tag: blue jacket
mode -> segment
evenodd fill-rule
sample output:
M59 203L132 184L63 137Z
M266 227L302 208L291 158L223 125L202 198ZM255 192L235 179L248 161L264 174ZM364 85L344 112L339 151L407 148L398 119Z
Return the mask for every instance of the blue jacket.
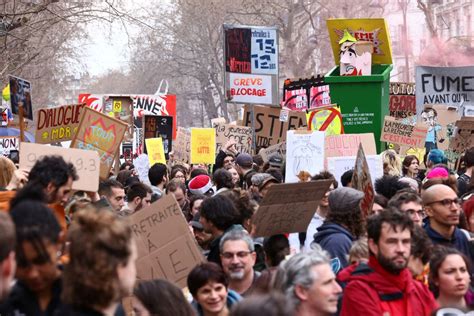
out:
M350 232L341 225L329 222L325 222L323 225L318 228L318 232L314 236L314 242L318 243L319 245L331 255L331 258L333 258L340 263L340 267L334 272L338 272L342 268L348 266L348 262L347 258L353 241L355 238ZM339 264L333 262L332 265L336 266Z
M242 298L238 293L234 291L229 289L228 291L227 300L227 306L229 310L230 310L232 306L242 300ZM200 306L198 302L193 299L193 302L192 300L191 304L196 311L198 316L202 316L205 314L204 313L201 306Z
M447 239L431 228L429 222L424 228L427 234L434 244L439 244L447 246L450 246L455 248L464 254L474 262L474 254L471 253L470 248L469 241L467 237L460 229L456 227L454 231L453 235L451 239Z

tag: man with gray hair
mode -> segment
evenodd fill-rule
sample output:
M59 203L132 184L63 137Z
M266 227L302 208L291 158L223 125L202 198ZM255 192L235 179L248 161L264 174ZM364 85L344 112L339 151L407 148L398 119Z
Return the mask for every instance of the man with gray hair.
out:
M283 275L282 289L286 296L292 303L295 310L295 316L316 315L332 315L337 312L338 300L342 290L338 283L330 265L330 259L325 251L316 249L309 252L295 255L280 265Z
M222 267L229 280L229 289L233 290L243 296L245 296L258 277L260 275L252 269L256 261L256 254L253 240L245 230L233 229L226 233L222 238L220 242L220 252Z

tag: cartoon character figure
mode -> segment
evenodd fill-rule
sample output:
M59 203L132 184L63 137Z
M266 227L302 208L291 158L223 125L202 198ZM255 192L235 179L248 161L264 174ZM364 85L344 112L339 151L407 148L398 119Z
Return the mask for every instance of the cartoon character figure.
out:
M370 75L371 73L372 56L373 48L373 43L368 41L358 41L345 29L343 38L339 42L340 46L340 76L353 76Z

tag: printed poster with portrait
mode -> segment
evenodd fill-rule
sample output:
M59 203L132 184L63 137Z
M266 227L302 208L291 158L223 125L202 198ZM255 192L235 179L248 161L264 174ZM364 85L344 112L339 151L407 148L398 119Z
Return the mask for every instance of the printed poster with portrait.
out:
M19 115L19 107L22 106L24 111L23 114L24 118L28 119L33 121L33 113L31 97L31 91L32 87L30 82L26 80L10 75L9 77L10 95L10 99L11 109L13 114Z

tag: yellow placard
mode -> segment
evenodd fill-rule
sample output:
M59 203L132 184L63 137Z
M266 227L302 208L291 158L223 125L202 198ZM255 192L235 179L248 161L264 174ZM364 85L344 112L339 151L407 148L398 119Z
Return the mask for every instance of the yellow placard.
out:
M306 114L307 122L308 126L308 130L321 131L325 131L326 136L331 135L338 135L344 133L344 129L341 116L340 109L336 106L331 107L323 107L319 109L314 110Z
M350 34L358 40L365 41L371 41L374 45L374 50L372 56L372 64L392 64L392 53L391 42L386 21L382 18L369 19L327 19L327 25L336 66L340 64L340 46L339 41L343 38L346 28Z
M163 138L160 137L156 138L151 138L145 139L146 146L150 165L151 166L156 163L161 163L166 164L166 161L162 139Z
M213 128L191 128L191 163L194 164L202 163L207 164L215 164L216 133L214 128Z
M113 112L121 112L122 110L122 101L118 100L114 100L113 103Z

